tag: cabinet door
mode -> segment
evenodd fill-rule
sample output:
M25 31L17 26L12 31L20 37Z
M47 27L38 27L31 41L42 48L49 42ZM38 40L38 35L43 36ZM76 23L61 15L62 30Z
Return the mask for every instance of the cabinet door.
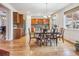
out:
M13 17L14 23L19 23L19 14L17 12L13 12Z
M22 26L23 24L23 14L19 14L19 21Z
M20 31L21 33L20 29L14 29L13 35L14 39L18 39L22 36L21 35Z

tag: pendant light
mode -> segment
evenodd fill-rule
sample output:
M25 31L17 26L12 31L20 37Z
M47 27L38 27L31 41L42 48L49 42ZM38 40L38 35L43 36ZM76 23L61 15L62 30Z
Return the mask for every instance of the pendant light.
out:
M45 3L45 12L46 16L45 14L44 18L47 18L47 5L49 3Z

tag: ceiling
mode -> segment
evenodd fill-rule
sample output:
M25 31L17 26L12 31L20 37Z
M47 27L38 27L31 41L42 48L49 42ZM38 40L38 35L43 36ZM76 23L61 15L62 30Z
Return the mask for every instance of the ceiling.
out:
M49 15L63 8L68 5L70 4L68 3L10 3L13 7L19 11L21 11L29 15L34 16L44 16Z
M0 16L6 16L6 15L8 11L9 10L0 4Z

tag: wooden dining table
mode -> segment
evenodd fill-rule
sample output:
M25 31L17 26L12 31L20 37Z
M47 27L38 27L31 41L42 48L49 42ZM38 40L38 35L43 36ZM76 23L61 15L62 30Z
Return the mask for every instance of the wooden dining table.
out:
M61 34L59 33L61 32L54 32L56 33L50 32L36 32L33 34L38 35L43 35L42 38L44 38L44 35L48 35L48 39L49 37L51 40L51 35L53 35L54 36L55 34L55 38L52 39L56 39L56 47L58 44L58 40L57 35ZM42 40L42 39L41 38L41 40Z

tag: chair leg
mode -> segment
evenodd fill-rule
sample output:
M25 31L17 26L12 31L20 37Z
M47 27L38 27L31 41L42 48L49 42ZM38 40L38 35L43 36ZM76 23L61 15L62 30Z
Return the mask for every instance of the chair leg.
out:
M46 45L46 41L45 38L43 43L45 44L43 45Z
M36 40L36 44L38 44L39 40L37 38Z
M62 37L62 40L64 44L64 37Z
M31 43L31 38L29 41L29 46Z
M58 43L58 42L57 38L56 40L55 38L56 42L56 47Z
M44 39L44 45L47 46L47 39Z
M40 42L40 41L41 40L37 39L36 43L39 47L41 45Z
M59 36L59 41L61 41L61 38Z
M46 38L46 45L47 47L48 40Z
M52 40L50 38L50 46L52 46Z
M40 40L40 46L42 46L42 40Z

